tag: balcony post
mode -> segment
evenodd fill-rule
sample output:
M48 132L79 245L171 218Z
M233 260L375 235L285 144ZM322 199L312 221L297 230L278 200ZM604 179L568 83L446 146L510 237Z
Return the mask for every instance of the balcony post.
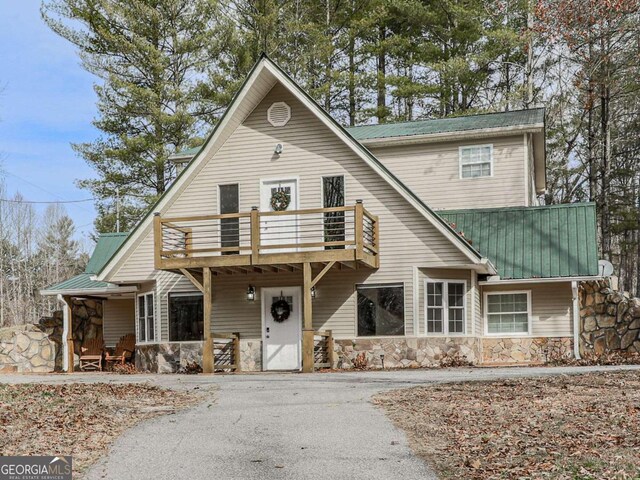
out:
M304 373L310 373L314 371L314 334L312 318L312 297L311 293L312 281L312 271L310 262L305 262L303 265L303 309L304 313L303 318L302 356L302 369Z
M251 263L255 265L258 261L259 254L260 236L260 220L259 211L257 206L253 206L251 210L250 220L251 238Z
M163 248L162 226L160 214L159 212L154 212L153 222L154 238L154 265L155 269L161 269L161 265L162 259L161 252Z
M354 219L356 254L356 260L360 260L364 258L363 251L364 231L363 227L364 209L362 200L356 200L356 204L354 210Z
M203 334L204 338L203 349L203 358L202 363L203 373L214 373L214 359L213 344L211 332L212 297L212 291L211 270L208 266L203 269L203 318Z

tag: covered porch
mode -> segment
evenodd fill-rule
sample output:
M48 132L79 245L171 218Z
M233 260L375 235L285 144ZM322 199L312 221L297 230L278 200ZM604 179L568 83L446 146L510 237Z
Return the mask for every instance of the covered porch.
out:
M313 298L318 284L328 272L370 270L379 268L379 226L377 217L366 210L360 201L353 206L328 208L261 212L256 208L245 213L165 218L156 213L154 220L154 252L156 269L182 274L203 296L203 336L202 365L204 373L213 373L219 366L216 357L216 326L213 317L213 291L217 282L224 283L226 279L259 275L285 274L288 279L295 278L295 290L283 294L284 288L277 287L273 293L264 288L262 302L269 301L269 308L277 308L277 299L294 298L296 287L300 293L300 324L298 328L301 342L301 368L303 372L312 372L315 368L330 367L333 363L333 336L331 331L313 329ZM263 317L263 336L268 339L277 324L266 325ZM258 293L250 284L246 293L248 299Z
M77 361L81 353L81 347L90 339L101 338L107 351L112 351L122 336L135 333L135 295L138 287L132 286L117 286L103 282L91 281L90 274L84 273L44 290L40 294L56 296L63 306L63 338L62 347L63 351L62 368L64 372L72 372L77 369Z

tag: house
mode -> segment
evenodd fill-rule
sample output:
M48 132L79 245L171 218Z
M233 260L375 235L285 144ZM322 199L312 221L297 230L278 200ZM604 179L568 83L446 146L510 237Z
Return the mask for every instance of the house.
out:
M170 372L197 360L206 372L226 368L245 370L312 370L319 365L350 368L354 363L386 367L431 365L449 358L464 358L474 363L543 362L554 356L571 356L578 343L578 282L598 277L594 204L539 206L537 196L545 190L545 140L544 111L538 109L433 120L342 128L270 59L261 57L204 145L173 157L181 173L156 204L110 255L100 254L102 265L87 272L81 279L47 289L68 299L90 295L104 300L104 336L111 339L136 329L136 366L148 371ZM126 308L109 308L110 302L128 302Z

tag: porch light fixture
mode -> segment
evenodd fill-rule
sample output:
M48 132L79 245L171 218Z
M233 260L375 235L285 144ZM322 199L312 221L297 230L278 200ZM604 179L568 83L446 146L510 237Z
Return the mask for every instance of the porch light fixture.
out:
M315 286L312 286L311 289L311 297L314 301L316 299L317 291Z
M247 301L255 301L255 293L256 293L255 289L256 288L251 285L249 285L247 289L246 296Z
M280 155L283 151L283 144L281 143L277 143L274 150L275 154Z

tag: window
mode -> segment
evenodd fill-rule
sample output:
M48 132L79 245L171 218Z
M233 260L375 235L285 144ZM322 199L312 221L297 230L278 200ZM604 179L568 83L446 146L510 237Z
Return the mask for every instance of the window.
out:
M465 299L466 285L465 281L427 281L425 291L426 333L459 334L465 334L466 303Z
M345 205L345 193L344 176L322 177L322 182L323 208L341 207ZM345 221L346 217L344 212L324 212L324 242L340 242L345 240ZM328 245L324 249L344 249L344 245Z
M138 342L148 342L153 341L155 337L154 334L155 329L154 318L154 297L153 293L143 294L138 296L138 309L137 313L138 323Z
M395 285L356 285L357 295L357 302L358 336L404 335L404 285L399 284Z
M493 145L483 145L481 146L476 146L460 147L459 151L460 171L460 178L466 179L469 178L488 177L493 175Z
M511 292L507 293L487 293L485 297L486 306L487 330L487 334L527 334L529 331L530 303L529 292Z
M204 338L203 296L199 293L190 293L186 294L169 294L169 341L202 341Z
M220 214L239 213L239 186L236 184L219 185ZM220 220L221 247L235 247L239 245L239 218L224 218ZM222 255L237 254L240 251L224 251Z

